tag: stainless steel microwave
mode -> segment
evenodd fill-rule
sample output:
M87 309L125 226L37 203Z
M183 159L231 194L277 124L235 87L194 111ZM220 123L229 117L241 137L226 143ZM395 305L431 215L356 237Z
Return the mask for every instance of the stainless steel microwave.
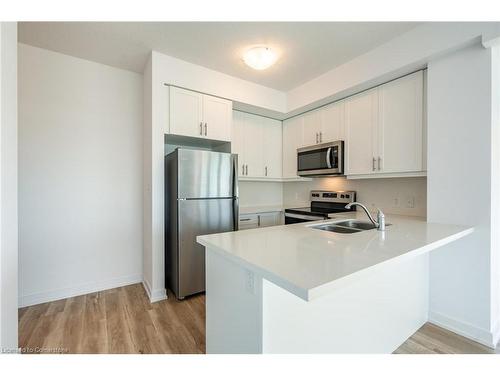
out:
M297 174L300 176L310 176L343 175L344 171L344 141L335 141L316 145L299 148L297 151Z

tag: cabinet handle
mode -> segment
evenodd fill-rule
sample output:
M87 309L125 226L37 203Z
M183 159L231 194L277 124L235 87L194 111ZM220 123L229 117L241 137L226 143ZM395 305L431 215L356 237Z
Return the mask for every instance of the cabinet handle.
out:
M318 144L319 143L318 138L319 134L318 136L318 133L316 133L316 144Z
M246 174L248 177L248 165L246 165Z
M240 218L240 221L249 221L252 219L248 218Z
M376 169L375 162L376 164L376 159L377 158L373 157L372 162L372 171L375 171Z
M200 123L200 135L203 135L203 129L202 126L203 128L203 124L201 121Z
M205 136L207 136L207 124L205 121Z
M258 222L258 223L259 228L261 224L260 215L257 216Z
M266 165L265 170L265 176L269 175L268 174L268 168Z
M322 131L321 133L320 131L319 136L320 143L322 143Z
M381 157L378 157L378 170L381 170Z

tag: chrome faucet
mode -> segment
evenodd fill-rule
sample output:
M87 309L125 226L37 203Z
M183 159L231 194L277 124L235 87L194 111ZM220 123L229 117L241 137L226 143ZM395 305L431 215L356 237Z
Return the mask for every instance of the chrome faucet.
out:
M355 205L360 206L365 212L370 220L377 229L377 230L381 231L385 231L385 216L383 212L379 209L377 209L377 221L374 220L372 216L368 210L363 204L357 202L353 202L346 205L345 208L348 209Z

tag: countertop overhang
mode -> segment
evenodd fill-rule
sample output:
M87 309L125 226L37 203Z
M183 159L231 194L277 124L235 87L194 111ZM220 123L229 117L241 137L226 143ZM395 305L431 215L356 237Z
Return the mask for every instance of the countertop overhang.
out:
M303 299L309 301L326 294L360 277L364 277L373 272L379 272L386 266L423 254L459 239L473 232L474 228L447 224L427 223L425 219L394 215L388 215L386 221L391 224L385 231L369 230L352 234L333 233L311 228L314 224L343 221L347 219L367 220L363 212L336 215L328 221L294 224L199 236L197 242L248 269Z

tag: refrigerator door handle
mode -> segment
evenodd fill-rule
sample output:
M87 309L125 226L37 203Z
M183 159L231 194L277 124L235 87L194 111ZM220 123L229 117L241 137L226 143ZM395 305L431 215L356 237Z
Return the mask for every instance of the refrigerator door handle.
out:
M239 196L238 187L238 156L233 154L232 161L232 166L233 172L232 170L233 177L232 181L233 187L232 185L233 201L233 223L234 231L238 231L239 227L239 207L238 194Z

